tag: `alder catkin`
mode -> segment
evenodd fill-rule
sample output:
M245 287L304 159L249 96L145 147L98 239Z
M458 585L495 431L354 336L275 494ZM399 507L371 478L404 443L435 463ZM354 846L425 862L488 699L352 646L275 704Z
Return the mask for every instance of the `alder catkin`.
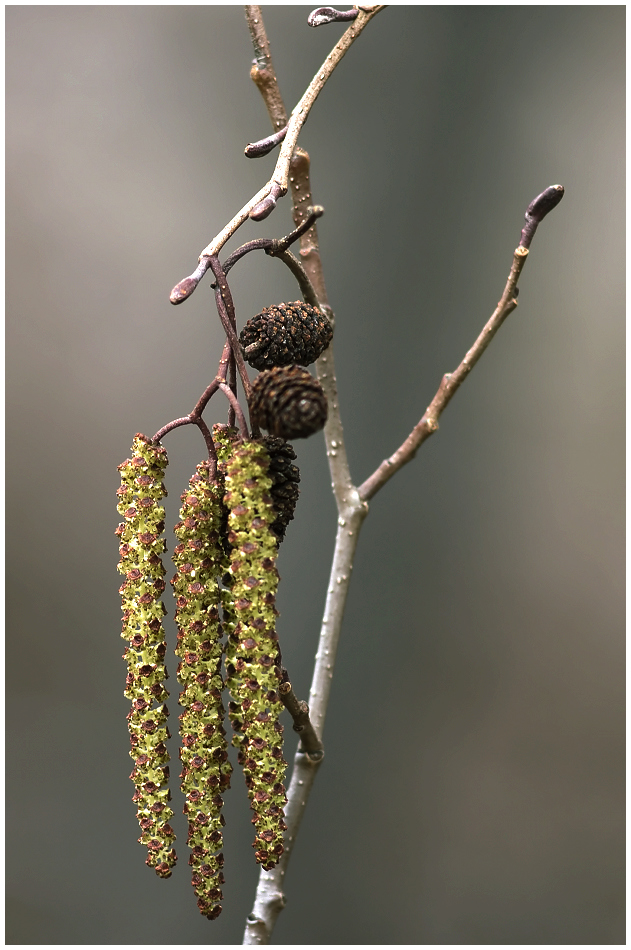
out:
M273 868L283 853L282 832L286 829L283 810L286 799L283 781L286 765L282 750L283 728L278 719L283 707L277 690L281 679L279 647L275 627L275 597L279 579L276 564L278 541L270 527L276 517L270 493L272 482L268 475L269 455L262 442L236 443L225 465L225 503L228 509L228 535L235 624L226 645L226 682L232 699L228 708L234 731L233 743L239 750L238 759L243 769L256 827L255 849L256 859L267 871Z
M199 464L181 498L180 520L174 529L178 540L173 556L177 572L172 581L176 602L176 620L178 631L176 654L181 659L176 673L183 688L179 701L184 710L180 716L182 779L181 787L186 799L184 809L189 825L187 843L191 851L189 862L193 869L192 880L200 912L212 920L221 913L223 873L222 828L224 824L222 792L229 787L232 767L229 762L223 722L225 713L221 695L223 684L221 669L222 649L219 610L221 600L218 580L225 555L221 546L223 514L223 488L209 477L209 463Z
M160 556L166 549L163 533L165 510L158 502L167 494L163 481L168 460L165 449L138 432L134 438L131 458L120 464L121 485L117 492L119 498L118 511L126 519L115 530L121 541L118 569L126 578L120 589L123 612L122 637L130 642L123 655L128 665L125 696L132 700L131 712L127 716L132 748L130 754L136 763L130 777L136 786L134 798L142 834L138 840L148 848L147 864L161 877L168 878L177 859L172 844L176 836L167 821L174 813L167 803L170 799L168 785L169 771L166 741L170 736L167 727L168 710L164 702L169 694L164 685L168 676L164 662L166 647L162 618L166 612L162 599L165 569Z

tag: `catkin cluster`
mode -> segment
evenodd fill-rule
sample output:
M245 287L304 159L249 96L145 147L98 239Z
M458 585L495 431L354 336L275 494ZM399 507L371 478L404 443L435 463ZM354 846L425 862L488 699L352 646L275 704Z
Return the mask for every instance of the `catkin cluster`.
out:
M283 852L282 833L285 829L283 806L286 802L285 788L282 782L286 766L282 751L283 728L278 719L283 708L277 688L281 679L279 647L275 627L275 597L279 579L276 563L278 541L270 527L276 516L270 493L272 481L268 476L269 455L262 442L239 443L225 463L225 503L228 509L229 572L235 622L226 645L226 682L232 697L229 709L234 732L233 743L239 750L238 759L243 769L254 818L256 859L267 871L275 866Z
M122 637L130 642L124 654L128 667L125 695L133 702L128 720L132 748L130 754L136 763L130 776L136 787L133 800L137 805L137 815L142 832L138 840L148 848L147 864L161 877L169 877L177 859L172 844L176 837L167 820L174 814L168 803L169 756L166 748L168 711L164 702L169 695L163 683L168 676L164 662L166 647L162 618L166 612L162 599L165 569L160 556L167 549L163 536L165 510L159 503L167 493L163 481L168 460L164 447L152 444L144 435L136 434L132 447L132 457L120 465L121 485L117 492L119 498L118 511L125 519L115 531L120 538L118 570L126 577L120 589L123 612Z
M221 599L218 581L225 556L221 546L223 514L222 489L209 475L208 462L199 465L181 499L180 520L174 528L178 541L173 557L177 572L172 581L176 603L176 620L178 631L176 654L180 659L177 675L183 689L179 700L184 712L180 715L182 778L181 787L186 799L184 811L188 818L188 845L191 849L189 864L193 867L192 881L201 913L213 920L221 913L223 856L221 849L223 838L222 792L229 787L232 768L229 762L223 722L224 710L221 695L223 684L221 669L222 649L219 610Z

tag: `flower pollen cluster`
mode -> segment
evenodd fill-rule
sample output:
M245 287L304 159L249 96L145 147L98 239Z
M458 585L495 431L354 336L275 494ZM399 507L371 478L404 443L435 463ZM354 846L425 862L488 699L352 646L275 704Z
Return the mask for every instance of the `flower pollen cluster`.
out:
M228 760L222 697L223 682L221 672L222 650L219 608L221 600L218 582L224 556L221 544L223 514L222 489L209 475L209 466L206 462L199 465L181 499L180 520L174 528L178 541L172 557L177 570L172 582L176 603L176 620L178 631L176 654L180 659L176 675L184 688L180 695L180 704L185 710L180 716L182 778L181 787L186 799L184 810L189 824L187 844L191 850L189 862L193 869L192 880L200 912L212 920L221 913L223 873L222 792L230 786L231 765Z
M282 833L286 828L283 809L286 799L283 781L286 765L282 750L283 728L278 719L283 706L277 689L281 680L280 654L275 626L276 611L275 602L279 578L276 566L278 542L270 527L276 516L270 493L272 481L268 476L269 456L263 443L254 441L237 444L225 465L225 503L228 508L228 539L230 547L230 573L235 622L226 646L226 682L232 697L229 709L234 732L233 743L239 750L238 759L243 769L256 831L254 844L256 859L266 870L271 870L283 854Z
M132 748L130 754L136 763L130 776L136 787L133 800L137 805L137 815L142 832L138 840L148 848L147 864L161 877L168 878L177 859L173 844L175 835L167 820L174 814L168 803L169 755L166 748L168 710L164 702L169 695L163 683L168 676L164 662L166 647L162 618L166 612L161 598L165 587L164 576L166 572L160 557L166 548L163 536L165 510L158 502L167 494L163 481L168 460L164 447L152 444L144 435L136 434L132 447L132 457L120 465L121 485L117 492L119 498L118 511L125 519L115 530L120 539L118 570L126 577L120 589L123 612L122 636L129 644L123 655L128 665L125 694L133 703L127 718Z

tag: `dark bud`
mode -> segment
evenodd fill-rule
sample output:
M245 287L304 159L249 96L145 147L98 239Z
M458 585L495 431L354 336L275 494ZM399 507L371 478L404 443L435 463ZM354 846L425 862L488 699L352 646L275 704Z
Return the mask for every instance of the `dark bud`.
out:
M554 209L564 196L564 186L556 184L547 188L531 202L526 211L525 217L526 223L521 235L520 246L529 248L537 226L549 212Z
M282 188L277 182L273 181L269 195L260 202L250 211L249 216L252 220L259 221L263 220L268 217L275 208L278 198L282 196L283 192Z
M352 21L358 16L358 9L356 8L346 11L340 11L331 7L321 7L313 11L309 14L307 22L309 26L315 28L322 25L337 21Z

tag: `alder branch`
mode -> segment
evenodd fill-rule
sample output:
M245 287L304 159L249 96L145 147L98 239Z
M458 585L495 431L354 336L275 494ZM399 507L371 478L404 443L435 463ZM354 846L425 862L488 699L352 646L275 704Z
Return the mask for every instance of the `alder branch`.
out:
M288 123L286 118L282 125L287 124L287 131L271 179L244 206L199 255L199 264L206 257L211 258L216 256L224 245L235 232L254 212L259 221L272 210L278 198L288 191L290 163L299 134L320 92L347 51L373 17L383 9L383 5L361 8L356 18L330 52L294 109ZM207 269L198 266L195 271L176 285L171 292L170 299L172 304L179 304L189 297L196 287ZM255 48L258 72L258 61L267 62L264 44L259 38L264 29L258 33ZM273 71L270 80L261 90L265 89L264 95L269 95L270 88L278 88ZM265 215L260 211L261 205L266 211ZM261 22L260 8L256 8Z
M367 502L400 467L412 458L424 440L438 428L438 417L489 344L501 324L517 305L517 284L536 228L544 216L563 196L562 186L553 186L532 202L528 209L520 246L515 250L510 274L502 297L493 315L456 371L445 376L428 410L400 449L357 489L350 476L339 409L332 346L316 362L317 373L328 398L329 418L324 431L333 488L338 509L338 526L332 567L308 706L299 702L290 687L285 689L285 703L298 727L303 725L301 716L309 715L314 737L320 748L337 647L359 532L368 511ZM274 207L276 197L291 187L294 222L300 228L313 204L309 176L309 155L295 146L297 133L306 116L299 120L299 107L310 108L320 89L314 80L294 111L288 122L275 74L260 7L249 6L246 13L253 37L256 57L251 75L262 94L276 132L283 129L284 139L269 190L254 211L260 219ZM277 917L285 902L283 886L288 863L320 761L309 755L303 742L297 751L287 798L285 850L277 866L270 871L261 870L254 907L247 921L243 944L265 944L269 942ZM315 301L333 322L333 315L327 301L315 221L300 236L302 269L308 281L302 293L309 302ZM277 255L298 266L299 262L285 249ZM364 11L360 10L354 27Z

